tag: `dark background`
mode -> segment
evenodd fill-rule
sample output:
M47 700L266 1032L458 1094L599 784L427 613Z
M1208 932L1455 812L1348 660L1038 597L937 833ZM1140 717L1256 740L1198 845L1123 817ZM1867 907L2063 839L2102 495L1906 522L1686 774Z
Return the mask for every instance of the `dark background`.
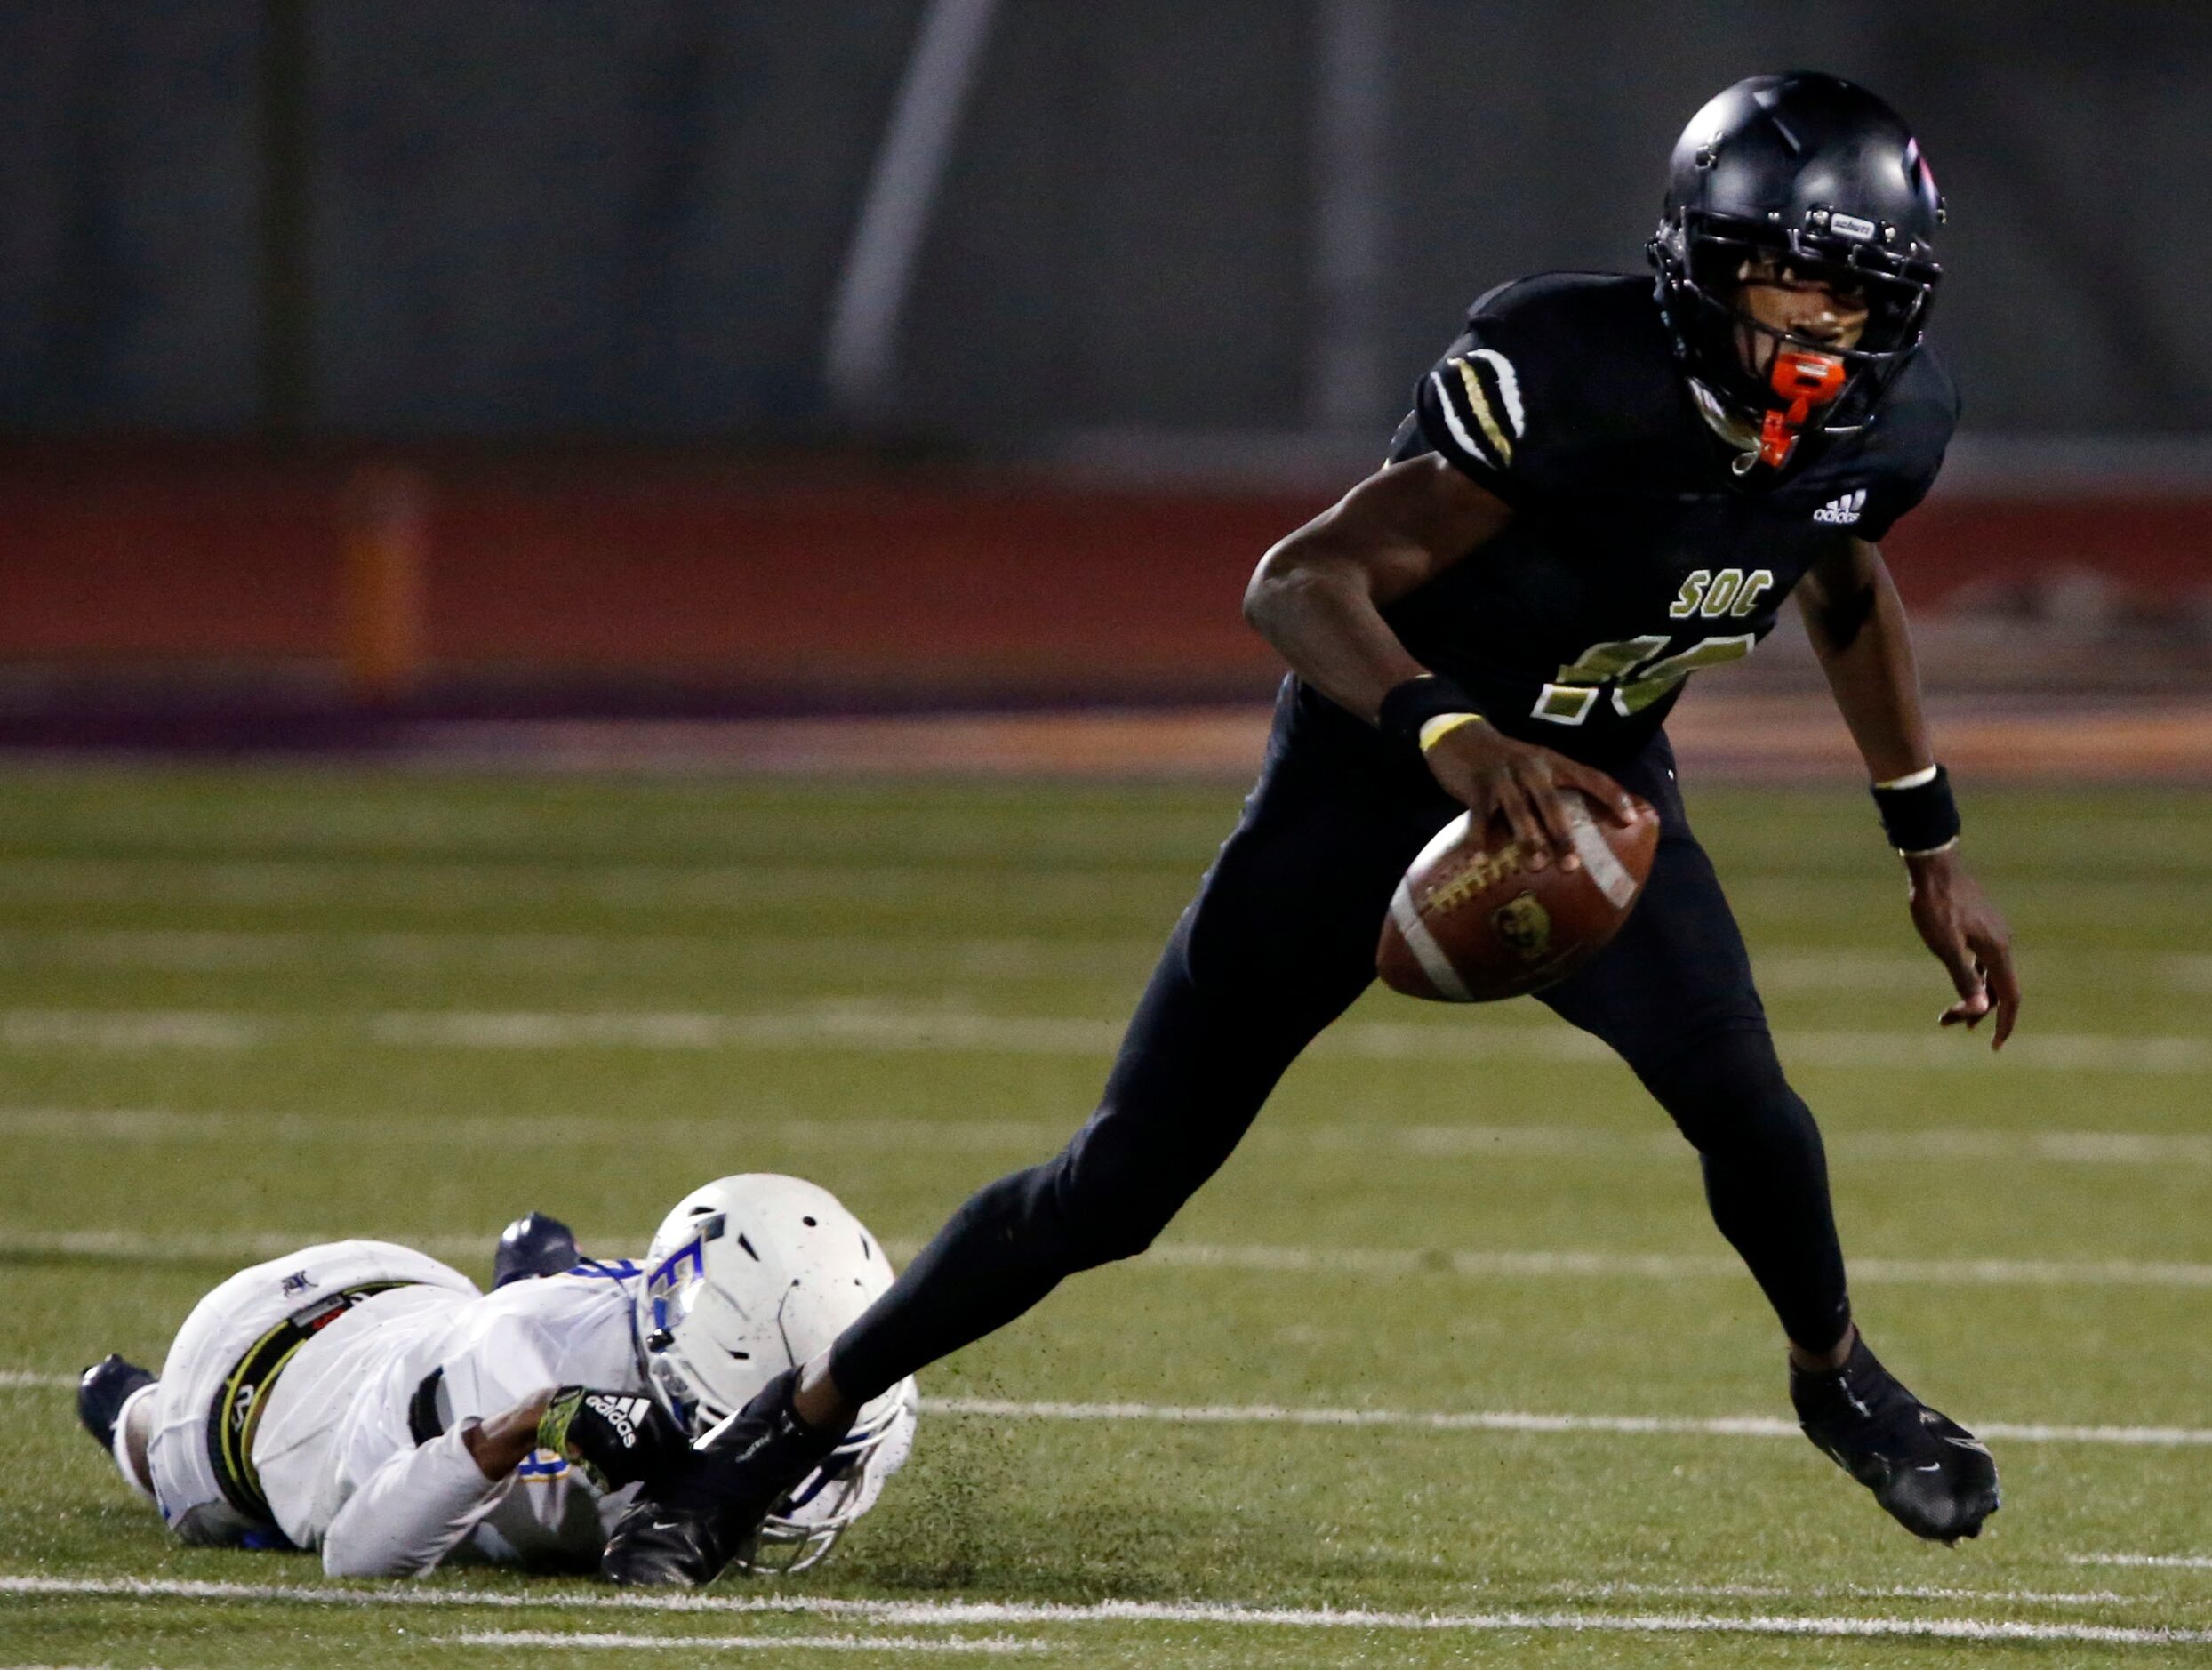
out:
M1640 270L1673 138L1710 95L1748 73L1816 67L1863 80L1914 122L1952 210L1935 333L1964 388L1967 419L1931 502L1885 542L1934 686L2049 711L2052 692L2125 698L2155 716L2212 685L2211 7L1967 2L1469 4L1416 0L27 0L0 6L0 743L266 735L259 721L177 727L174 713L245 691L264 708L797 707L1254 700L1280 671L1237 606L1258 557L1373 468L1413 384L1481 290L1546 267ZM964 16L976 47L938 155L903 118ZM885 333L851 332L866 252L906 213L916 231ZM1788 630L1721 691L1818 682ZM81 712L116 701L131 715L103 732Z
M1480 4L1392 0L1376 5L1389 103L1365 331L1376 346L1344 395L1318 399L1315 192L1322 7L1281 0L1011 0L994 18L898 335L892 399L868 424L1027 456L1096 430L1384 429L1471 296L1501 278L1546 267L1639 268L1671 139L1705 96L1745 73L1822 67L1867 82L1916 124L1952 213L1937 334L1960 373L1972 431L2001 435L2168 435L2212 427L2212 329L2207 313L2212 12L2198 5L1980 3ZM78 1L0 7L0 422L20 432L247 431L273 421L339 435L821 438L852 428L826 396L821 367L830 299L922 8L915 0L704 4L698 0Z

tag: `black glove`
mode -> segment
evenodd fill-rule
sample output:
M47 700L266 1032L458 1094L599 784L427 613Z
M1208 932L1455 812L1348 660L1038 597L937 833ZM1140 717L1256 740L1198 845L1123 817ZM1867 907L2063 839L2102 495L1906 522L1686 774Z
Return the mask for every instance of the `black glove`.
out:
M667 1476L692 1456L691 1446L673 1418L650 1397L596 1391L583 1386L566 1386L556 1391L539 1425L538 1444L580 1466L600 1491L611 1492L641 1481L649 1485Z
M602 1556L601 1575L621 1585L707 1584L728 1565L781 1499L835 1452L844 1429L825 1433L805 1427L790 1407L799 1372L793 1368L769 1382L724 1429L714 1450L689 1452L645 1490L619 1520Z
M601 1575L622 1586L707 1585L724 1570L752 1527L742 1511L731 1512L727 1456L693 1452L639 1493L620 1518L602 1554Z

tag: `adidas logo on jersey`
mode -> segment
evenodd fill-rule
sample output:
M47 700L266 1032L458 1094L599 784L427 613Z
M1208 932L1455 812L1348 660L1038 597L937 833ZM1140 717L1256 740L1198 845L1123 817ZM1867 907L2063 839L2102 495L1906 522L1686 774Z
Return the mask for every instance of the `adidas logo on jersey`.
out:
M1853 524L1861 518L1868 491L1861 488L1839 497L1814 511L1813 519L1817 522L1842 525Z

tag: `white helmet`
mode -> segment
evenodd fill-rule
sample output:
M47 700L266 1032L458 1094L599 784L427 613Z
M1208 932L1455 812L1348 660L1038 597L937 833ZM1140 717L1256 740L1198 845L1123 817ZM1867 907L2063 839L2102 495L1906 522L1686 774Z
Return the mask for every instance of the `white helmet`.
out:
M692 1434L698 1436L743 1406L774 1376L818 1354L889 1285L894 1273L876 1240L828 1191L804 1180L771 1173L721 1177L691 1192L668 1215L652 1240L635 1303L637 1335L653 1393ZM871 1505L911 1449L918 1400L910 1377L862 1407L851 1431L828 1460L779 1504L736 1563L749 1570L797 1570L813 1565Z

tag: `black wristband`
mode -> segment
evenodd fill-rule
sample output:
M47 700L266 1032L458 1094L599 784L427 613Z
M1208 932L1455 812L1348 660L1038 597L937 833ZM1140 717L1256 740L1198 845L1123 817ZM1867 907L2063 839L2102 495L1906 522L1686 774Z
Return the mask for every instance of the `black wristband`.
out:
M1462 713L1482 715L1483 708L1465 688L1448 677L1430 673L1406 680L1387 692L1380 704L1377 723L1382 733L1419 752L1421 730L1427 721L1442 715Z
M1960 837L1961 822L1945 768L1938 765L1931 780L1909 788L1886 788L1876 784L1871 790L1887 839L1902 855L1915 855L1939 849Z

